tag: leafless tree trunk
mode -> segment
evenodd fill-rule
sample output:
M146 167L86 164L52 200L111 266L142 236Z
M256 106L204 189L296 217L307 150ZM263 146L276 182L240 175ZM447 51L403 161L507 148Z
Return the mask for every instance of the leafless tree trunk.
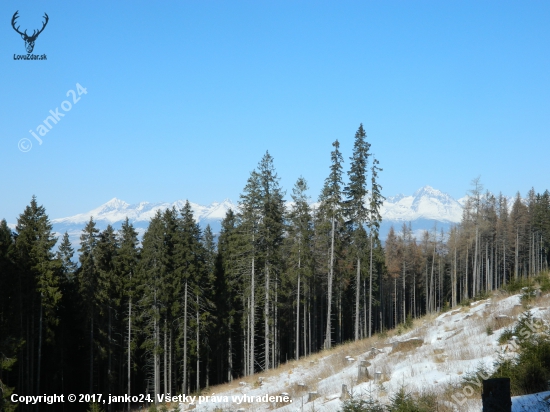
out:
M335 221L334 212L333 210L332 223L331 240L330 263L328 283L327 302L327 320L325 340L324 345L325 349L331 349L331 314L332 292L333 275L334 257L334 249L335 227Z
M372 233L370 233L370 256L369 279L369 304L368 311L368 337L371 337L372 333L372 288L373 266L373 240Z
M183 394L187 394L187 375L188 377L187 370L187 295L188 283L186 279L184 289L184 345L183 349L184 353L183 366L182 392Z
M355 341L359 341L359 329L360 309L360 288L361 284L360 279L360 269L361 261L359 257L357 257L356 283L355 309Z
M196 312L196 320L197 324L196 329L196 342L197 347L196 352L197 352L196 371L196 388L197 392L200 392L200 338L200 329L199 331L200 326L199 321L200 321L199 316L199 297L197 293L196 298L197 309Z
M249 354L250 358L249 365L249 374L252 375L254 374L255 359L255 299L255 258L253 255L252 260L251 287L250 315L250 339Z
M132 298L130 295L129 299L128 322L128 331L127 354L127 392L130 397L131 395L131 327L132 305ZM128 399L128 412L130 411L130 402Z

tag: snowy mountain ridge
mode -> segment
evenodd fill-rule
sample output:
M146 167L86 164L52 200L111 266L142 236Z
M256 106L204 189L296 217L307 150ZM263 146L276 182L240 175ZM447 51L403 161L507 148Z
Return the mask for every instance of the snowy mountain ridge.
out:
M462 216L462 205L465 199L456 200L449 195L429 186L424 186L416 191L412 196L408 196L401 194L387 198L382 207L381 212L382 217L384 221L403 222L414 221L420 219L432 220L445 223L460 223Z
M449 195L429 186L418 189L411 197L401 194L387 198L382 207L381 212L384 221L414 221L420 219L429 219L434 221L456 223L460 222L462 215L462 204ZM114 225L122 222L128 217L130 223L149 222L158 211L162 211L174 207L178 210L182 209L185 204L185 200L178 200L174 202L159 202L155 203L143 202L131 205L124 201L117 198L113 198L104 204L87 212L64 218L53 219L51 223L55 226L75 225L73 224L85 225L92 217L94 221ZM190 204L197 222L222 220L229 209L235 210L239 207L228 198L221 202L215 202L207 206L191 202Z
M113 225L118 223L122 223L127 217L131 223L149 222L155 215L158 211L162 212L173 207L179 210L183 208L185 204L185 200L178 200L172 203L164 202L155 203L141 202L137 204L131 205L120 199L114 198L106 203L88 212L69 217L51 220L54 226L60 225L85 224L92 218L97 222L102 222ZM235 209L236 205L232 203L230 199L225 199L222 203L215 202L208 206L204 206L190 202L190 205L196 220L200 223L201 221L218 220L223 219L226 213L230 208Z
M432 230L436 225L438 230L447 230L451 225L459 223L462 217L462 209L467 199L467 196L457 200L445 193L430 186L424 186L411 195L400 194L386 198L381 208L381 213L383 220L380 230L380 237L384 240L391 226L398 230L403 223L411 222L414 234L419 236L423 230ZM114 198L87 212L51 220L55 234L60 237L64 232L68 232L73 245L78 245L81 231L91 218L96 222L96 227L101 230L105 229L109 224L118 230L127 217L141 237L157 211L163 212L167 209L175 207L178 211L184 207L186 200L177 200L173 202L150 202L144 201L134 204L130 204L118 198ZM209 223L214 233L218 233L221 227L221 222L229 209L237 210L239 205L228 198L220 202L214 202L209 205L202 205L190 202L191 209L196 220L203 229ZM11 229L15 229L15 224L10 224ZM287 207L292 203L287 202Z

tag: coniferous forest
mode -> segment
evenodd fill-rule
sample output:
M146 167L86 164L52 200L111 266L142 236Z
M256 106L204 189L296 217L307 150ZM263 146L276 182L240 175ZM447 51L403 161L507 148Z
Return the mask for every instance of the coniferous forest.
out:
M199 227L188 202L181 210L169 209L154 216L141 240L128 218L116 232L111 226L100 232L92 218L83 229L79 245L70 245L68 234L55 238L46 210L35 197L19 216L14 232L4 219L0 224L0 386L4 396L0 409L10 410L15 406L6 401L12 392L24 395L81 393L111 395L151 393L193 393L203 388L279 366L283 363L347 341L364 338L430 312L437 312L547 270L550 256L550 193L530 191L522 198L518 193L513 201L484 190L479 178L473 180L461 223L444 232L435 227L416 239L409 223L392 229L383 242L378 235L384 198L379 180L382 171L361 124L355 135L353 152L346 163L337 139L333 144L326 179L318 198L313 199L302 176L288 193L280 187L274 160L267 151L243 186L238 209L228 211L219 234ZM43 403L32 406L19 405L17 410L61 410ZM87 408L87 404L72 404L69 409Z

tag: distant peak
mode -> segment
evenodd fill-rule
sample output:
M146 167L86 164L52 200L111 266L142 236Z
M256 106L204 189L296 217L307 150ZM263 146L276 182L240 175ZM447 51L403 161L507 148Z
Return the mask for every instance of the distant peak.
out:
M115 197L114 197L103 205L103 206L120 207L128 207L129 205L128 203Z
M422 195L435 196L449 196L439 190L432 187L428 185L425 186L417 190L413 195L415 197L424 196Z

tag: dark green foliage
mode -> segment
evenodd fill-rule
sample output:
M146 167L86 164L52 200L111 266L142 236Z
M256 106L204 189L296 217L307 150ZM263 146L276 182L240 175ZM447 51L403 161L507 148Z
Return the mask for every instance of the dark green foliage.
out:
M543 293L550 291L550 272L546 271L545 271L535 278L535 280L539 285L540 291Z
M465 374L461 381L461 386L468 386L473 389L481 396L483 386L482 381L490 378L491 374L487 366L482 362L480 362L474 371Z
M407 329L412 329L413 325L413 319L411 314L409 313L406 318L405 322L404 323L404 328Z
M344 203L346 214L354 226L361 226L367 220L368 210L365 206L365 199L368 194L367 180L368 164L370 155L369 150L371 145L365 140L366 134L361 123L355 135L353 155L350 159L351 160L350 169L348 173L349 180L349 184L344 188L343 193L347 200Z
M539 392L547 390L547 383L550 378L550 337L548 333L548 328L539 320L534 319L530 311L526 311L520 317L513 329L507 329L501 336L500 341L504 341L507 337L512 335L517 337L515 345L518 351L519 355L514 358L504 357L500 356L495 365L495 371L491 377L509 377L511 381L511 387L513 396Z
M514 335L514 333L513 329L507 328L505 328L499 337L499 339L498 341L500 345L506 344Z
M104 410L101 406L100 404L96 403L90 403L89 407L88 412L104 412Z
M57 257L62 265L62 280L71 283L75 282L75 276L78 266L73 260L74 254L74 250L69 240L69 236L66 231L58 248Z
M507 284L502 287L506 291L511 294L519 292L522 288L532 286L532 280L524 278L520 278L516 280L512 280Z
M344 402L340 411L343 412L385 412L385 408L376 400L372 399L372 397L366 400L361 399L356 397L352 397Z
M402 387L396 394L391 397L391 402L387 409L388 412L433 412L437 410L437 400L435 395L429 393L425 393L413 396L412 394L408 392Z
M7 371L11 371L17 360L16 355L19 348L23 343L22 339L17 337L16 325L13 318L14 317L9 315L18 311L12 298L16 293L15 283L11 281L15 275L16 271L14 257L15 259L15 244L13 235L4 219L0 223L0 410L12 411L16 408L8 400L14 388L6 386L2 381L3 374Z

